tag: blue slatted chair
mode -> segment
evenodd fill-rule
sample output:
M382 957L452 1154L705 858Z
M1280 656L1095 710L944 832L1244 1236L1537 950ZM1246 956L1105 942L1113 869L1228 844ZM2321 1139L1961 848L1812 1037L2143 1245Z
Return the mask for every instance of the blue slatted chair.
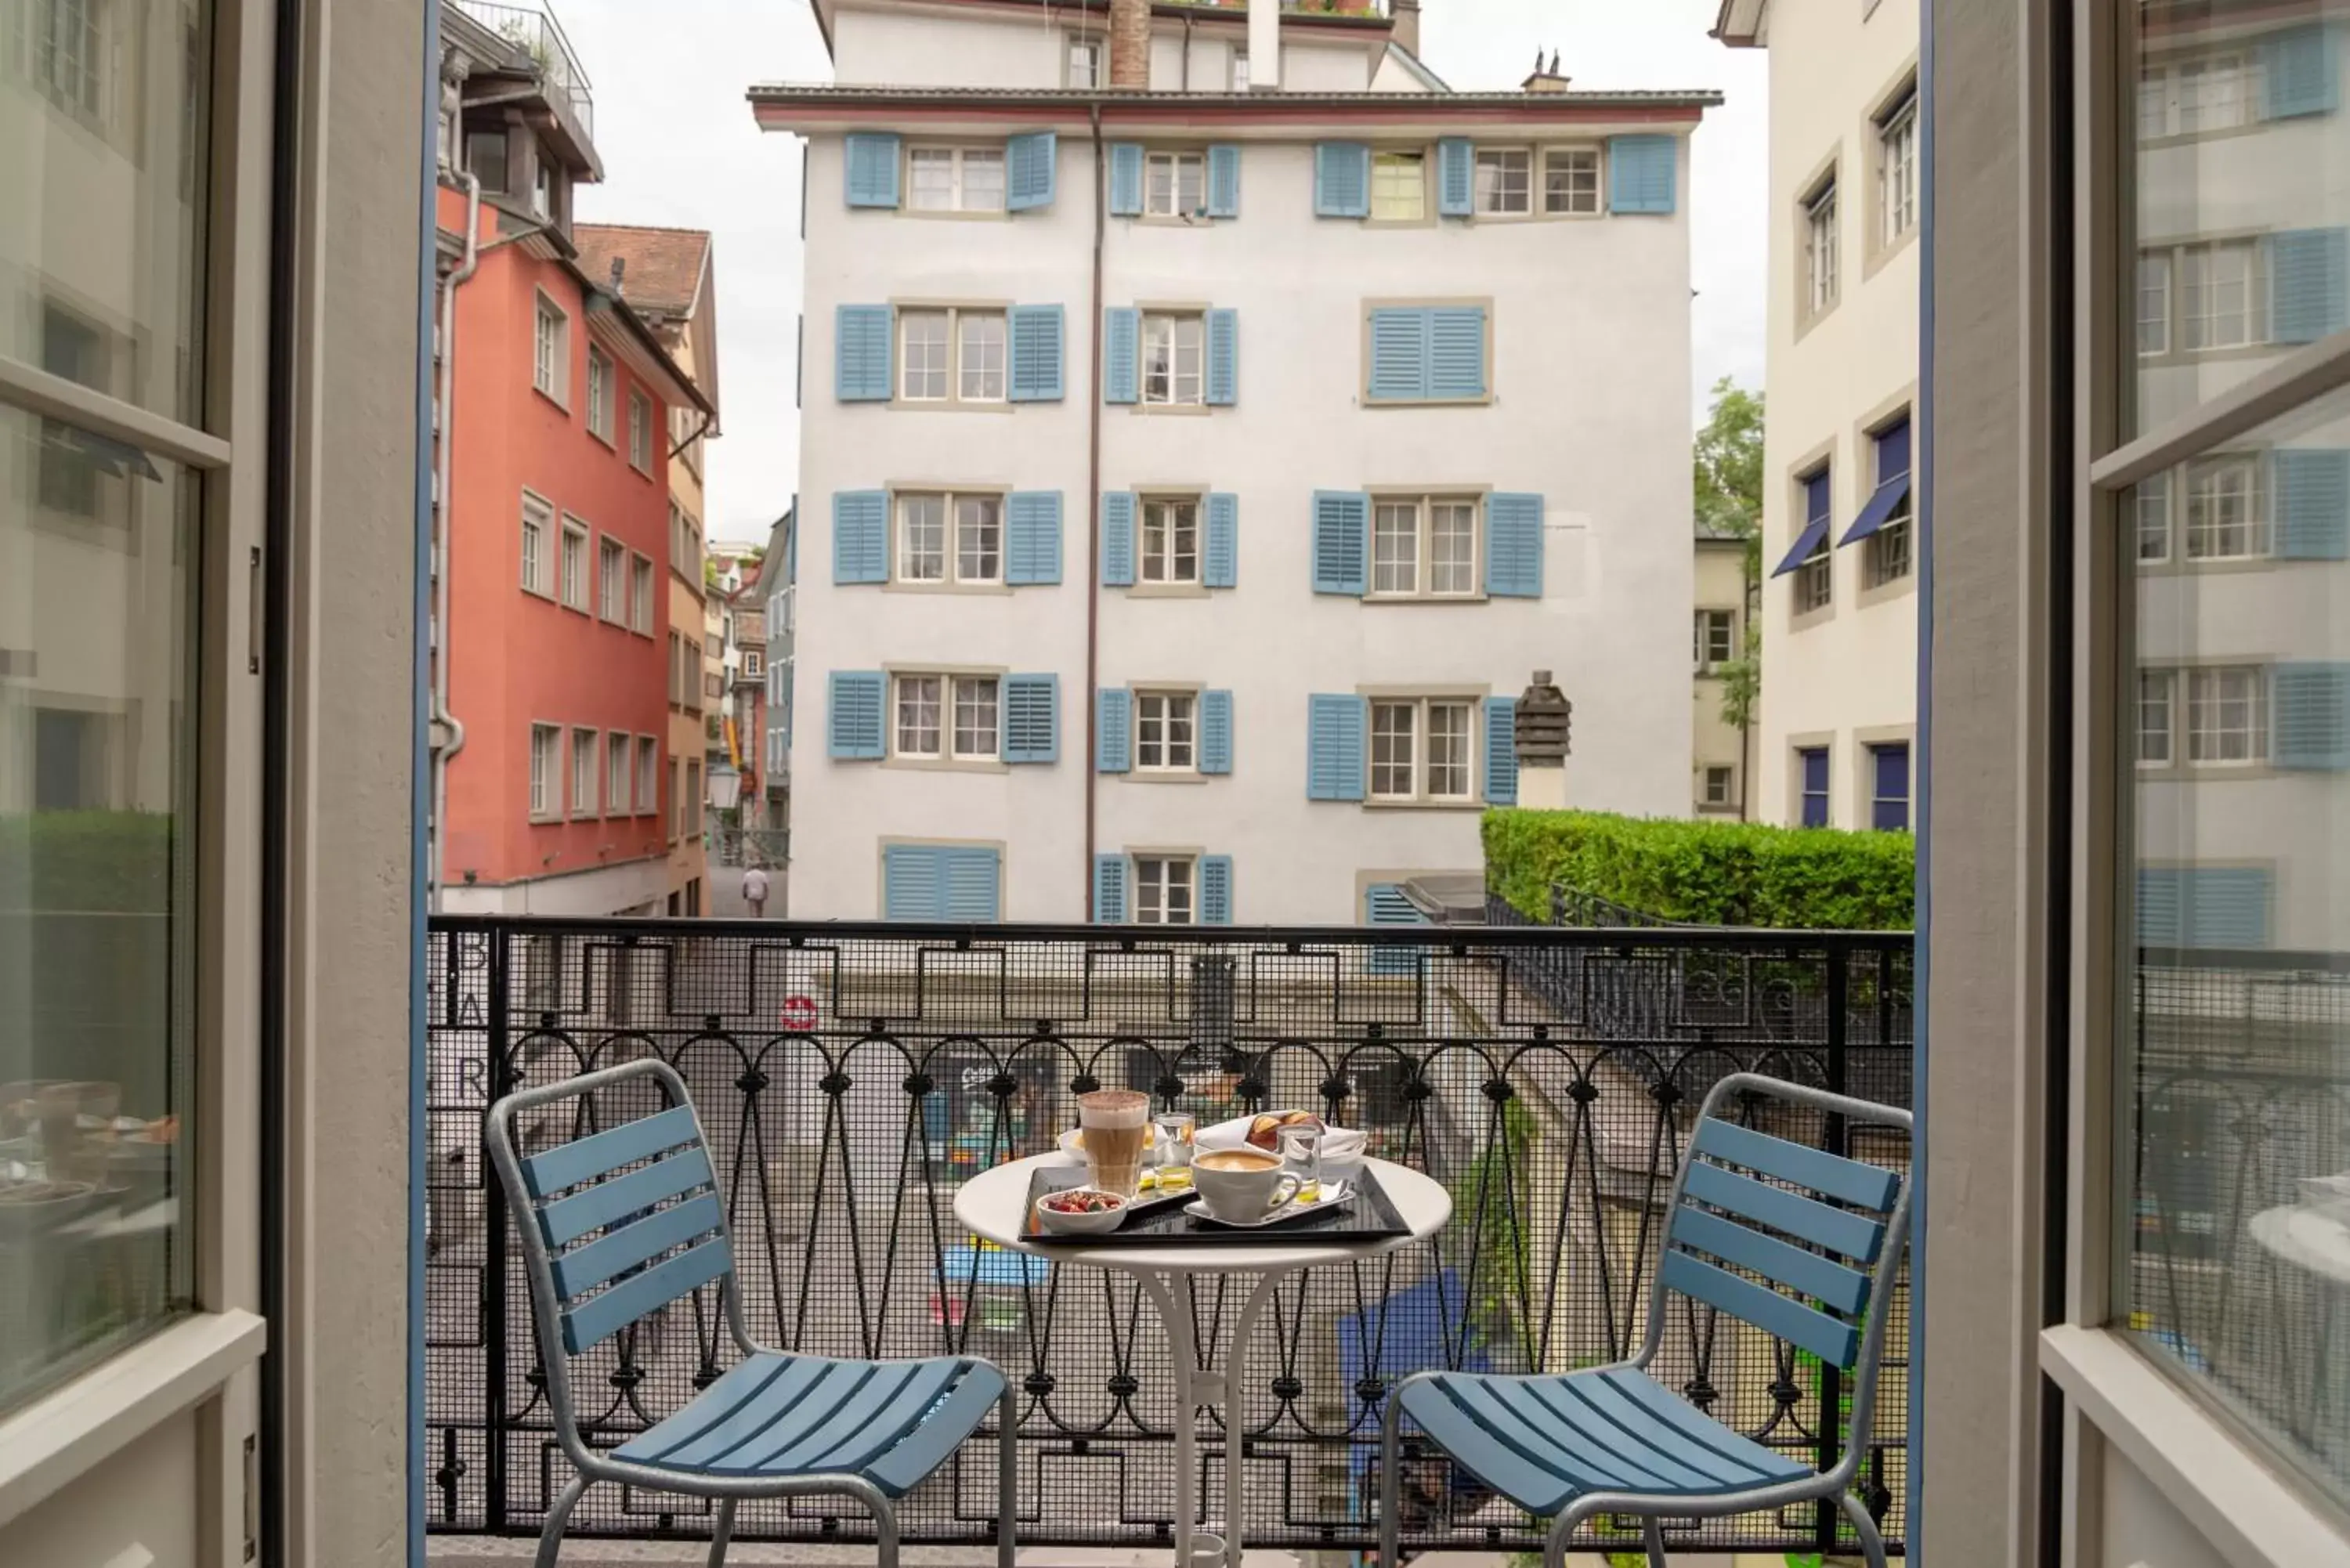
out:
M1628 1361L1560 1376L1506 1376L1436 1371L1417 1373L1400 1382L1383 1413L1380 1563L1397 1564L1401 1422L1408 1417L1438 1450L1534 1516L1553 1519L1544 1553L1550 1568L1561 1568L1570 1535L1598 1513L1640 1515L1651 1568L1665 1568L1661 1518L1722 1517L1834 1497L1856 1532L1871 1568L1887 1568L1884 1543L1866 1509L1850 1490L1866 1444L1852 1442L1826 1472L1742 1437L1673 1393L1649 1371L1675 1297L1739 1319L1851 1374L1850 1433L1869 1432L1887 1312L1906 1240L1909 1197L1905 1175L1744 1128L1717 1114L1728 1096L1752 1093L1844 1116L1848 1123L1911 1127L1909 1113L1747 1073L1727 1076L1707 1096L1670 1198L1670 1220L1651 1287L1643 1345Z
M665 1064L642 1060L505 1096L491 1108L486 1134L490 1156L515 1215L528 1266L535 1321L557 1438L578 1472L551 1506L536 1555L537 1568L554 1568L567 1519L590 1483L600 1480L711 1499L719 1503L709 1564L723 1568L740 1500L815 1493L846 1495L875 1515L880 1568L895 1568L899 1541L894 1502L939 1469L995 1408L999 1423L999 1568L1011 1568L1015 1543L1014 1392L998 1367L975 1355L910 1361L835 1360L775 1352L755 1345L746 1328L717 1170L680 1075ZM682 1408L613 1449L594 1449L582 1437L567 1360L696 1291L714 1284L741 1360ZM587 1097L637 1078L653 1078L665 1091L668 1108L531 1155L517 1153L515 1118L556 1100Z

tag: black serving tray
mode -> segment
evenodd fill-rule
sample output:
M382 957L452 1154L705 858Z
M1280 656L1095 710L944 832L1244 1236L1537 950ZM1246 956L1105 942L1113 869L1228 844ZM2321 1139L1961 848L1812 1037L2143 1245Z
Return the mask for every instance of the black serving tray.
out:
M1237 1227L1201 1222L1184 1210L1198 1193L1190 1189L1166 1199L1146 1194L1142 1201L1130 1206L1118 1229L1096 1234L1066 1234L1045 1231L1035 1213L1035 1200L1048 1193L1087 1185L1087 1170L1082 1167L1041 1167L1033 1172L1022 1236L1032 1243L1087 1248L1160 1247L1170 1245L1286 1245L1368 1242L1409 1235L1409 1229L1367 1163L1346 1178L1349 1195L1338 1203L1259 1226Z

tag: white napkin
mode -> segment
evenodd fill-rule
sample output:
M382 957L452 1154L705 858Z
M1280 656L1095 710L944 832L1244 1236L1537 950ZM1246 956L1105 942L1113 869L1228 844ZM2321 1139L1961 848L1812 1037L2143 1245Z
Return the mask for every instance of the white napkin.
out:
M1248 1142L1248 1133L1255 1120L1254 1115L1229 1120L1200 1130L1195 1137L1195 1147L1201 1149L1255 1147ZM1364 1156L1367 1143L1367 1132L1326 1126L1323 1147L1325 1159L1354 1159Z

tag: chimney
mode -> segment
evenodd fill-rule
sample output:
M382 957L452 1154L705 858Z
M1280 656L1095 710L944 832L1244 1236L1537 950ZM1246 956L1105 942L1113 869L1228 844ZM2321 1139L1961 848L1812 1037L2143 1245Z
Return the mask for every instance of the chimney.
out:
M617 297L625 297L625 278L626 258L616 254L610 260L608 281L608 292Z
M1263 0L1263 4L1251 4L1247 11L1247 32L1250 63L1250 85L1252 91L1278 90L1282 85L1279 0Z
M1522 90L1530 93L1564 93L1568 89L1569 79L1559 74L1559 55L1555 49L1551 54L1546 67L1542 53L1538 48L1532 72L1522 84Z
M1551 670L1534 670L1531 683L1518 700L1514 712L1513 742L1518 767L1518 805L1533 809L1563 809L1566 806L1565 762L1570 751L1572 704L1554 682Z
M1420 0L1391 0L1392 25L1391 38L1416 57L1419 55L1420 40Z
M1116 90L1146 90L1149 85L1150 18L1149 0L1109 0L1109 86Z

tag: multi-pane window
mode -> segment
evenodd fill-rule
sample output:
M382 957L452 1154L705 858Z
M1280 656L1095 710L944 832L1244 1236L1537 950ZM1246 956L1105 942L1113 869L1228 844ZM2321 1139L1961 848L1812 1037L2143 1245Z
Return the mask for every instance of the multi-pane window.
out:
M636 633L650 637L654 623L654 568L651 560L644 556L631 554L629 596L629 626Z
M1904 492L1883 524L1866 541L1865 578L1867 587L1877 587L1906 578L1911 571L1915 486ZM1909 423L1906 418L1871 438L1875 452L1876 483L1879 490L1909 473Z
M567 398L567 317L553 301L543 295L536 296L534 343L534 388L561 404Z
M90 123L102 126L106 117L109 57L103 0L39 0L26 5L10 25L16 30L10 63L36 82L52 103ZM29 46L30 59L22 57Z
M1193 924L1196 919L1196 864L1188 857L1138 856L1134 858L1136 921L1144 924Z
M1463 497L1382 497L1374 504L1372 593L1375 597L1452 597L1474 596L1478 591L1478 503Z
M680 837L683 832L685 791L682 759L672 757L670 763L670 780L671 811L669 816L669 836L673 841Z
M1249 55L1245 49L1234 48L1231 60L1230 86L1234 92L1246 91L1250 86L1250 65Z
M650 475L653 463L653 423L650 402L641 394L631 389L629 395L629 450L630 464Z
M908 153L908 206L910 210L940 212L1000 212L1004 209L1005 189L1004 154L1002 148L916 147Z
M1800 795L1800 825L1806 827L1826 827L1830 820L1829 753L1825 747L1805 747L1796 751Z
M1164 216L1189 216L1205 212L1205 155L1197 151L1153 151L1147 154L1145 171L1145 210L1148 214Z
M2195 668L2186 672L2188 762L2199 764L2245 764L2266 759L2268 731L2266 693L2262 670L2251 666Z
M1596 148L1553 148L1544 151L1544 212L1553 215L1592 215L1600 213L1600 154Z
M2200 57L2150 62L2141 67L2138 87L2138 132L2143 140L2241 128L2253 122L2258 114L2260 81L2259 67L2250 53L2230 52Z
M983 584L1001 583L1003 575L1002 498L997 495L967 495L936 493L900 493L896 498L898 519L897 579L903 582Z
M1871 826L1877 831L1907 831L1910 825L1910 747L1906 742L1872 745L1868 748L1872 774Z
M1001 310L973 310L948 307L899 311L899 399L910 402L1003 402L1006 396L1008 348L1006 317Z
M1804 245L1805 298L1810 314L1818 314L1835 305L1839 296L1839 270L1836 186L1832 177L1814 189L1803 203Z
M1908 233L1917 223L1917 95L1912 86L1877 121L1880 243L1887 245Z
M1201 579L1198 502L1191 499L1148 499L1142 504L1140 580L1145 583L1197 584Z
M619 625L624 621L627 551L619 542L607 537L598 542L598 609L600 619Z
M2138 353L2150 355L2167 353L2170 347L2172 257L2167 250L2142 254L2138 260L2137 281L2137 339Z
M607 812L612 815L627 815L630 809L630 736L615 732L606 739Z
M639 735L636 742L637 773L635 808L639 815L653 814L658 812L660 747L654 737Z
M2164 472L2147 476L2136 486L2134 504L2136 527L2135 556L2139 563L2160 563L2171 558L2171 495L2169 475Z
M576 727L572 732L570 764L571 783L570 815L576 817L588 817L598 815L599 746L598 731Z
M560 600L565 606L586 613L589 607L588 572L588 531L574 520L567 519L561 533L558 565L558 592Z
M1375 699L1371 701L1370 793L1372 799L1387 801L1459 801L1470 799L1473 790L1472 741L1475 705L1470 699Z
M1827 607L1833 602L1833 560L1827 538L1824 535L1798 566L1795 574L1794 598L1797 614L1809 613Z
M1733 769L1726 765L1709 765L1704 769L1702 799L1704 804L1711 806L1726 806L1732 804Z
M699 759L688 759L686 765L682 805L685 820L685 829L688 834L698 834L702 831L703 808L702 763Z
M1523 215L1532 212L1533 155L1531 149L1478 149L1475 155L1473 207L1476 213L1491 215Z
M1420 151L1375 152L1373 159L1370 216L1374 221L1408 222L1422 220L1426 215L1426 154Z
M2198 460L2187 466L2185 556L2191 560L2246 559L2265 556L2269 551L2269 531L2259 460L2251 454L2230 454Z
M1731 609L1698 609L1695 618L1695 661L1699 671L1709 671L1731 662L1735 658L1734 639L1735 612Z
M1103 87L1102 75L1103 45L1100 39L1072 35L1068 41L1066 85L1072 89L1091 90Z
M591 346L588 352L586 422L591 433L608 442L612 440L612 394L614 388L614 367L608 357L601 349Z
M1000 753L1000 681L993 676L909 673L894 677L894 755L913 760L995 761Z
M1149 314L1142 317L1142 401L1147 404L1194 406L1203 403L1204 378L1203 319L1199 314Z
M2259 291L2259 246L2253 240L2237 240L2181 246L2177 253L2180 347L2190 351L2240 347L2264 340L2266 333Z
M559 726L535 723L531 726L529 762L529 814L535 818L550 818L560 815L559 802L562 733Z
M1137 691L1134 701L1136 729L1136 767L1141 771L1182 772L1196 771L1196 697L1188 691Z
M553 566L550 540L554 521L551 509L535 496L524 495L521 521L521 585L526 591L550 596L553 590Z
M2141 766L2167 766L2174 763L2174 712L2176 672L2167 669L2141 669L2137 677L2136 705L2136 760Z

